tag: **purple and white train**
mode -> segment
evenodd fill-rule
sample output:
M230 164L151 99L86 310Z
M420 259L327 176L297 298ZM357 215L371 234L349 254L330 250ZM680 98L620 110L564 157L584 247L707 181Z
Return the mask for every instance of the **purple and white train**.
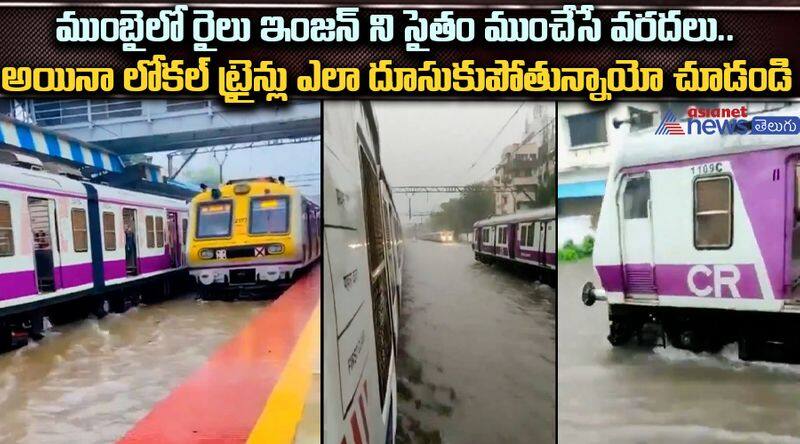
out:
M502 262L531 267L550 273L556 271L556 217L555 206L540 209L523 211L514 214L494 217L478 221L473 224L473 235L472 248L475 254L475 259L481 262Z
M800 142L799 136L781 135L712 135L675 136L640 135L621 147L611 167L598 222L593 258L601 289L587 282L581 295L586 306L603 299L609 303L610 343L620 345L653 331L679 348L714 351L729 342L737 342L741 359L755 359L781 345L800 346ZM800 106L793 105L765 115L799 115Z
M42 333L44 318L59 315L68 302L70 308L79 305L101 317L111 310L120 311L132 302L121 290L148 285L158 285L158 293L169 293L170 278L174 273L185 272L185 233L188 220L188 207L185 201L104 186L41 171L0 164L0 291L0 348L5 348Z

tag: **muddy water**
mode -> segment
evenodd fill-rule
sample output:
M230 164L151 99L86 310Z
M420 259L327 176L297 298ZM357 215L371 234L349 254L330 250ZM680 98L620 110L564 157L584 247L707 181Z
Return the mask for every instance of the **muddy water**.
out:
M0 355L0 443L109 443L121 437L161 399L204 363L217 347L237 333L267 302L197 302L191 294L177 299L149 306L140 306L121 315L115 314L100 320L89 319L57 327L41 341L25 348Z
M739 361L735 346L730 345L718 354L697 354L673 348L612 348L605 339L607 332L607 306L601 302L588 309L580 303L580 289L587 280L596 281L589 260L574 264L559 264L558 338L559 348L558 403L559 441L588 443L623 442L673 443L680 442L742 442L800 442L800 365Z
M468 245L411 241L407 243L398 370L399 412L398 442L490 443L495 442L512 443L553 442L555 437L555 293L552 288L515 275L506 270L476 262Z

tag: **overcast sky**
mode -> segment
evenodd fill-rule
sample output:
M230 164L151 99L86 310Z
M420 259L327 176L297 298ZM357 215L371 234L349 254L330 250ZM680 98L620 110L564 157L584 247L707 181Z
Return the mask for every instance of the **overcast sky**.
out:
M493 176L493 168L499 162L502 149L509 144L521 141L524 130L525 118L530 115L532 103L527 101L509 123L509 119L522 103L521 101L490 101L414 102L372 101L378 121L381 144L381 157L388 180L392 186L423 185L464 185L489 179ZM448 194L413 195L411 204L413 213L436 211L440 204L456 196ZM395 200L403 221L407 221L408 205L408 195L397 195ZM509 125L497 136L506 121ZM489 146L495 136L496 140Z
M294 184L299 187L302 193L311 196L320 195L320 173L321 169L320 154L320 142L305 143L255 148L235 151L231 151L223 167L223 176L224 180L259 177L264 176L285 176L290 178L294 176L313 174L313 176L301 177L302 181ZM204 169L210 165L217 169L218 165L211 154L196 155L190 162L185 169ZM167 164L166 155L162 153L152 154L154 163L161 166L163 174L167 175ZM177 158L173 160L176 169L183 162ZM217 158L221 161L225 154L217 153Z

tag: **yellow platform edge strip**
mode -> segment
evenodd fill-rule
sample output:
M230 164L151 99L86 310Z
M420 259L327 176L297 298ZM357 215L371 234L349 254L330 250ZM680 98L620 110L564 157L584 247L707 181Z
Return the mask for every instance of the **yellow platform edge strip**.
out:
M297 427L300 421L311 384L314 361L319 358L312 355L315 351L319 354L320 328L320 307L318 303L304 328L288 361L264 408L248 438L247 444L289 444L293 442Z

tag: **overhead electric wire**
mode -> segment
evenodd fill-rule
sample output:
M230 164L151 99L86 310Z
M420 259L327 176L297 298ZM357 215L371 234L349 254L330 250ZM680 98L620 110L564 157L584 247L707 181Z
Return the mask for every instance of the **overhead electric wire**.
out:
M506 121L479 155L466 171L468 173L477 165L480 160L494 145L494 144L499 137L505 130L512 120L519 112L522 108L527 102L523 101L515 110L509 117Z

